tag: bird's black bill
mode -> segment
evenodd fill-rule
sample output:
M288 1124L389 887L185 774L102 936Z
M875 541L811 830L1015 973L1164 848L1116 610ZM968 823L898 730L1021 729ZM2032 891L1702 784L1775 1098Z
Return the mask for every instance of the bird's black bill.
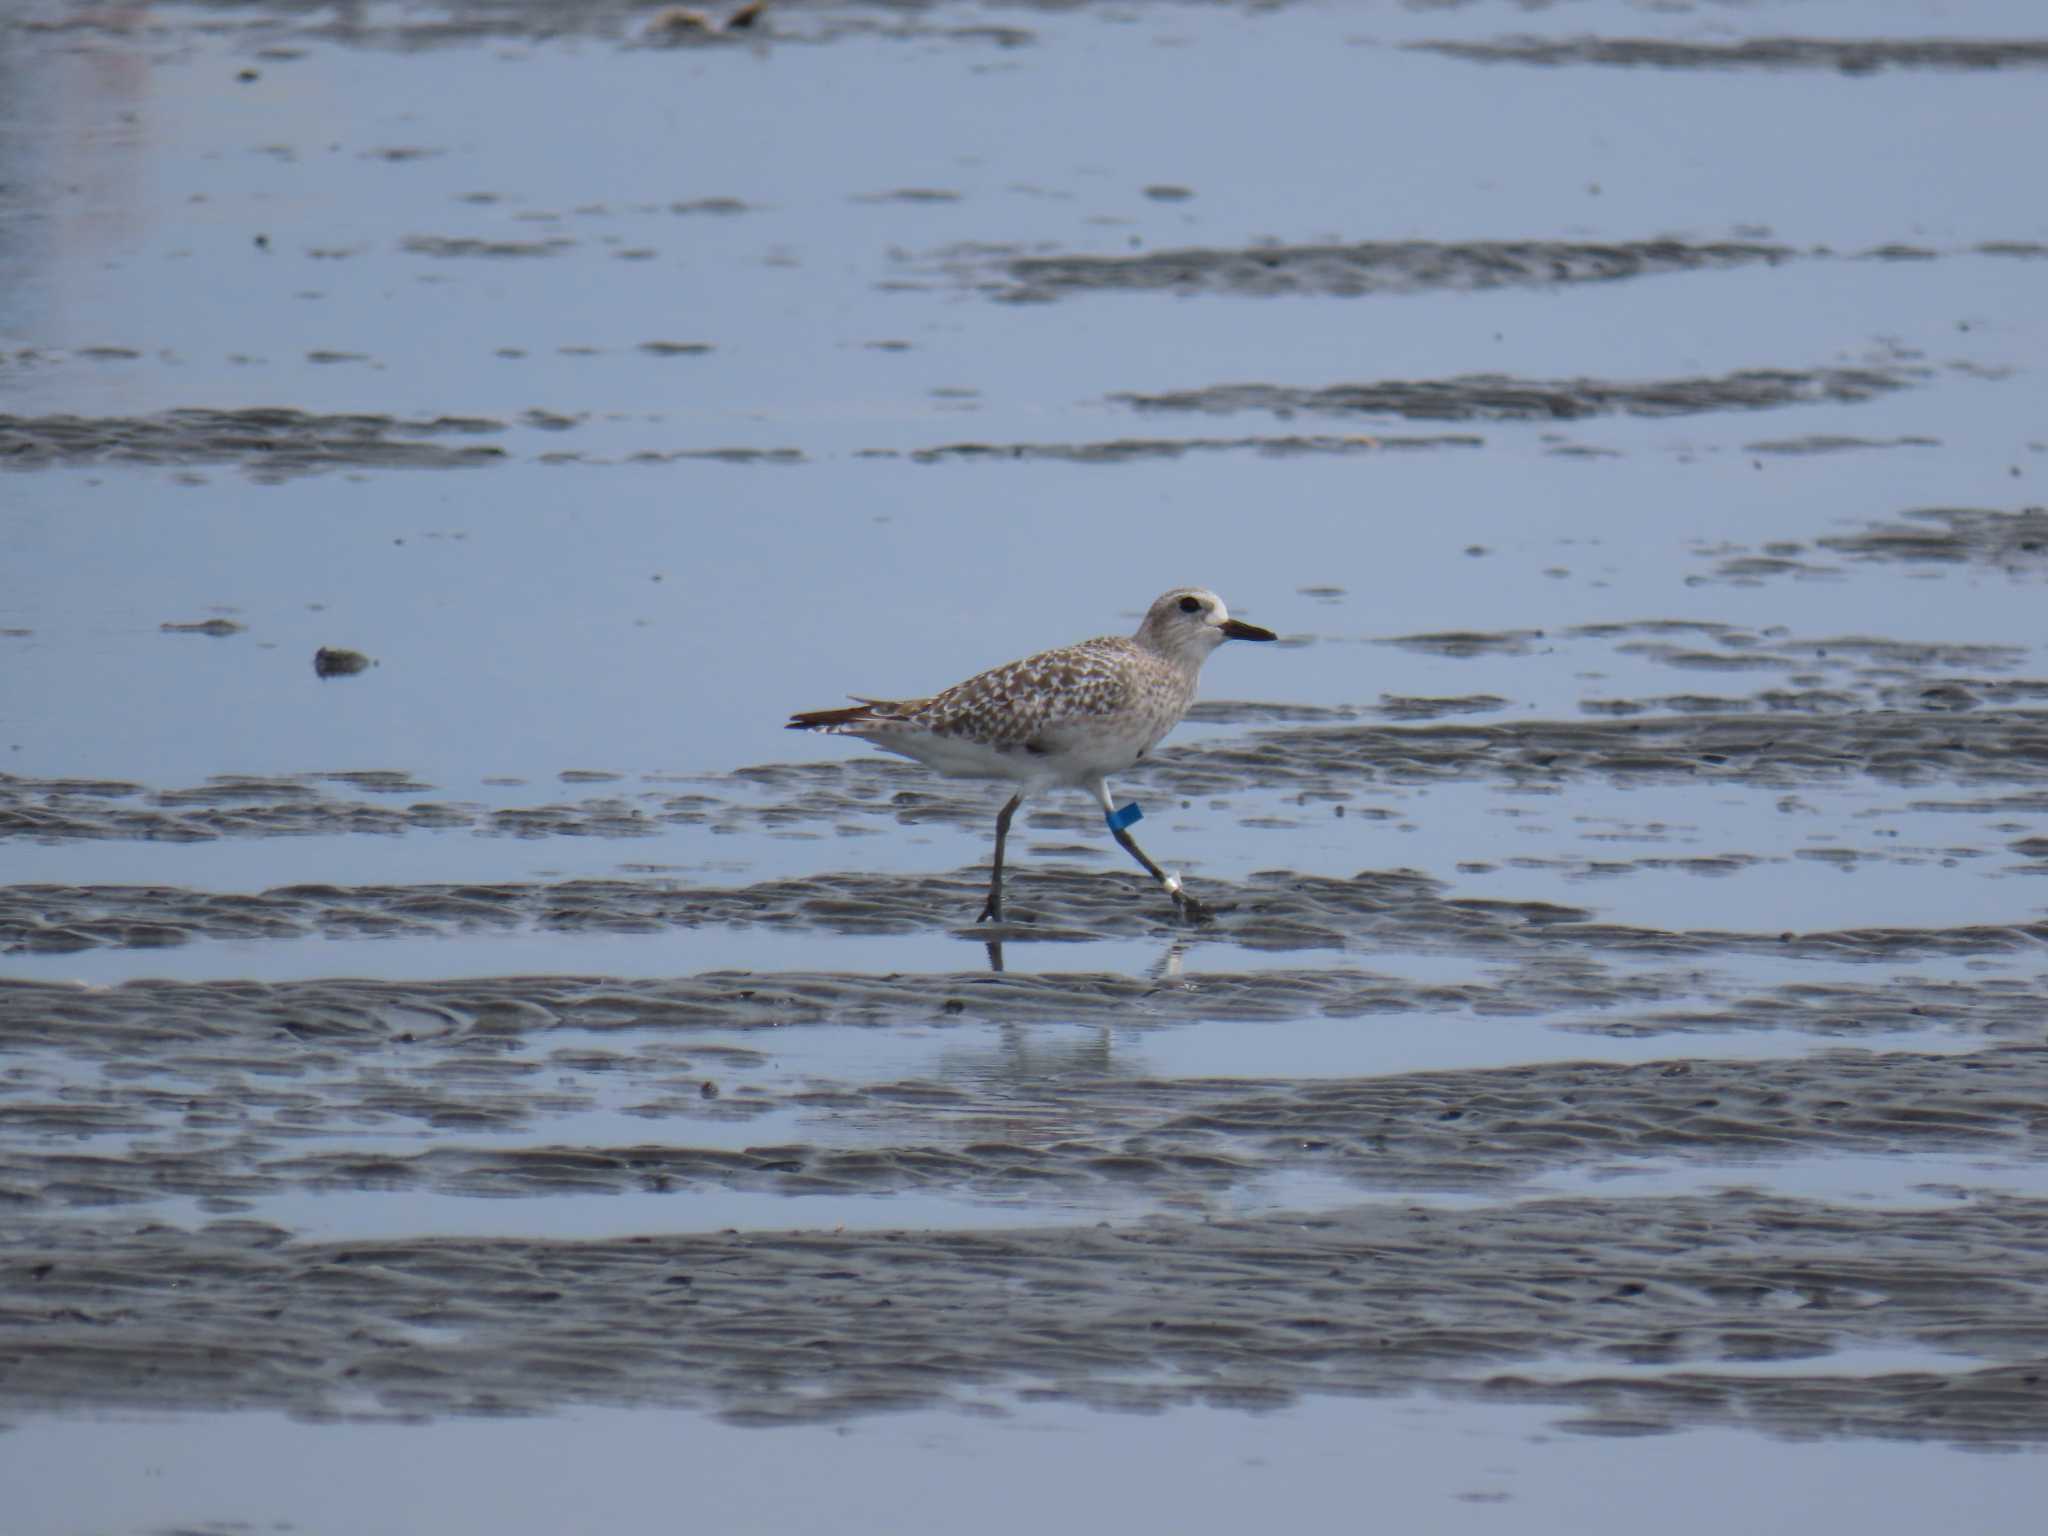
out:
M1223 633L1227 638L1254 641L1274 641L1278 637L1272 631L1234 619L1228 619L1221 627Z

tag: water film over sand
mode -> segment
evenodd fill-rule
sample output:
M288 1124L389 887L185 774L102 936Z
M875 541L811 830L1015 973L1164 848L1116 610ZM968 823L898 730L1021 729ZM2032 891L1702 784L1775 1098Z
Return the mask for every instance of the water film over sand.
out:
M1869 1536L2037 1508L2048 1435L2048 655L2042 643L2048 223L2024 196L2048 41L2019 0L1403 5L1099 6L787 0L697 12L618 0L126 7L47 0L0 26L0 814L0 1474L21 1532L573 1528L580 1522L788 1530L1323 1527L1368 1485L1383 1521L1431 1530L1701 1531L1735 1497L1837 1511ZM852 694L911 697L1043 646L1130 629L1156 591L1206 584L1280 643L1226 649L1184 725L1117 789L1213 920L1183 925L1079 796L1032 801L1012 831L1005 922L976 927L1000 792L780 726Z

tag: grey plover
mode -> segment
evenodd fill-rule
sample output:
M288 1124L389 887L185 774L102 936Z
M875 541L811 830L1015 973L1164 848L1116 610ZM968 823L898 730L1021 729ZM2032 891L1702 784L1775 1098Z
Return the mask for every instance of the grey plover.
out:
M1085 788L1099 801L1112 836L1172 897L1181 916L1198 921L1208 913L1139 848L1127 829L1141 815L1134 802L1117 809L1105 778L1134 766L1182 719L1193 698L1200 667L1225 639L1272 641L1272 631L1231 618L1221 598L1207 589L1184 587L1170 590L1153 602L1134 635L1095 638L992 668L927 699L883 700L858 697L851 707L793 714L787 728L859 737L886 751L915 759L949 777L1000 780L1020 786L998 813L990 887L979 921L1001 921L1004 850L1012 818L1027 796L1051 788Z

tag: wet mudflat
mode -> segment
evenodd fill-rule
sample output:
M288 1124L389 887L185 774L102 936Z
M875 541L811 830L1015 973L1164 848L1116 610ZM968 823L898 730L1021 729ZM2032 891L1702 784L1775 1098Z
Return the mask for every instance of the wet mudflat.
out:
M0 858L0 1472L34 1531L388 1527L392 1425L419 1436L411 1510L449 1506L437 1529L564 1529L547 1489L495 1511L473 1494L567 1455L602 1474L614 1524L668 1523L677 1489L736 1529L1042 1529L1052 1493L991 1512L986 1487L1038 1483L1193 1530L1249 1518L1190 1463L1276 1468L1258 1517L1322 1523L1373 1454L1377 1506L1430 1528L1635 1529L1744 1463L1781 1510L1868 1497L1868 1530L1924 1530L1932 1507L2034 1508L2048 1444L2048 659L2040 639L2048 223L2020 196L2048 47L2024 4L1129 7L773 4L740 26L634 3L50 5L0 28ZM931 687L1040 646L1117 628L1178 581L1206 582L1282 642L1223 653L1189 722L1121 789L1145 804L1144 842L1216 915L1183 927L1076 796L1019 817L1006 923L975 929L998 793L779 729L788 711ZM977 1477L917 1520L900 1495L955 1463ZM840 1490L829 1521L786 1473L797 1461Z

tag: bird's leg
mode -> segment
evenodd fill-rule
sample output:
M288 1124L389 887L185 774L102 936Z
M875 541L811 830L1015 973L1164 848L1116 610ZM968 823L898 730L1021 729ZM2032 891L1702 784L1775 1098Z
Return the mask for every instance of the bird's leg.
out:
M1007 834L1013 817L1023 801L1023 794L1015 794L1003 807L997 817L995 846L989 892L984 907L977 921L1002 921L1002 881Z
M1116 842L1128 853L1162 886L1175 902L1177 912L1188 921L1199 923L1209 921L1213 915L1206 906L1186 895L1177 876L1167 874L1142 850L1128 832L1119 812L1115 811L1106 783L1098 785L1098 793L1103 805L1107 823ZM1138 819L1134 813L1129 819ZM1136 807L1126 807L1133 812Z
M1171 896L1180 915L1192 922L1206 922L1212 915L1208 908L1185 893L1177 876L1169 876L1146 855L1127 831L1121 828L1112 828L1113 837Z

